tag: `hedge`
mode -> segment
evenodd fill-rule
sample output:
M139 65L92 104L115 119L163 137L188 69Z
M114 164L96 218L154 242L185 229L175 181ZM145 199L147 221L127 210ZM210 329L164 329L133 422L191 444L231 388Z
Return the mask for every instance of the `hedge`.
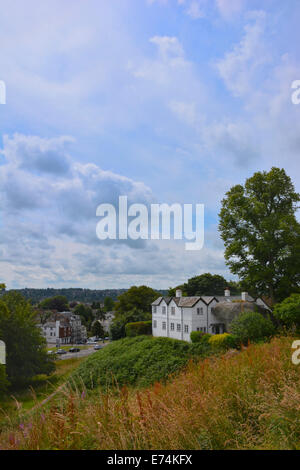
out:
M141 322L137 322L127 323L125 327L126 336L129 337L133 337L143 335L151 335L152 333L152 321L139 321Z

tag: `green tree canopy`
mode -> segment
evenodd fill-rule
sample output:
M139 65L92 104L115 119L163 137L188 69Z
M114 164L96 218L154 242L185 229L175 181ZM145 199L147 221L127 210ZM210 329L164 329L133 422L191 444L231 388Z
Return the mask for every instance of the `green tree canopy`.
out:
M290 327L294 325L299 328L300 326L300 294L293 294L284 300L280 303L275 305L274 312L274 316L284 324Z
M95 321L92 327L92 329L91 331L93 336L99 337L100 338L104 338L106 335L105 331L102 325L99 321Z
M114 300L110 297L105 297L104 302L104 311L106 312L113 311L114 309L115 304Z
M146 312L139 309L135 308L130 311L117 315L113 320L110 326L110 335L112 340L117 340L126 336L125 328L126 324L134 322L147 321L152 319L152 315L150 311Z
M126 313L136 309L143 312L151 312L151 303L161 295L151 288L146 286L132 286L128 291L120 295L116 304L116 311L117 315Z
M226 287L229 287L233 295L239 292L239 284L233 281L227 281L223 276L209 273L205 273L188 279L188 282L176 288L169 288L169 296L175 296L176 289L181 289L184 296L198 296L207 295L211 296L216 295L224 295L224 291Z
M273 167L269 172L257 172L251 178L247 179L245 185L237 185L231 188L222 202L219 229L225 245L225 259L233 274L237 274L245 286L256 291L260 294L268 295L272 300L280 300L294 291L298 292L300 283L300 226L295 217L297 205L300 200L300 195L295 192L292 182L283 169Z
M6 343L6 369L9 381L12 383L17 383L25 381L38 374L50 374L55 368L54 364L47 353L45 340L36 324L35 319L36 315L31 305L19 294L11 291L3 296L0 301L0 323L1 339Z
M43 300L40 304L40 308L44 309L45 310L56 310L59 312L67 311L69 307L68 305L68 301L66 297L61 295L59 295Z

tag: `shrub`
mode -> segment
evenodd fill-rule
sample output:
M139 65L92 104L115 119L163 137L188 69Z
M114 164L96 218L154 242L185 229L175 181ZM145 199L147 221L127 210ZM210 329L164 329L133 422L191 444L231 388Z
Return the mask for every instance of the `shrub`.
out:
M206 334L200 331L192 331L190 335L191 342L194 343L200 343L201 340L203 336L204 335Z
M280 303L275 306L274 311L274 316L279 320L286 326L290 327L294 325L298 328L300 327L300 294L293 294L284 300Z
M128 385L146 386L157 381L166 381L170 374L174 374L183 368L191 358L200 357L202 351L199 345L193 345L187 342L164 337L141 336L137 336L133 338L125 338L114 342L107 346L102 350L92 355L83 362L71 377L70 383L81 386L83 384L88 388L92 389L98 386L111 386L117 383L119 386Z
M233 335L226 333L222 334L219 334L211 336L208 340L209 343L213 349L213 350L220 351L236 347L236 339Z
M241 343L246 344L250 341L254 342L267 339L273 335L275 331L274 325L270 319L263 316L257 312L245 312L240 315L235 319L231 322L230 329L231 333L235 336L237 341Z
M152 321L139 321L141 322L137 322L127 323L125 327L126 336L129 337L133 337L143 335L151 335L152 333Z

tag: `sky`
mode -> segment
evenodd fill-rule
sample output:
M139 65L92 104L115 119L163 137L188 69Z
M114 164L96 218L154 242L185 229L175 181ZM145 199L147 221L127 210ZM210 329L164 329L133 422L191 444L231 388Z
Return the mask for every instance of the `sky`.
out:
M6 105L0 105L0 278L9 288L40 287L124 288L145 284L160 289L178 285L192 276L207 272L234 279L224 262L224 247L218 231L218 216L223 196L233 185L242 184L257 171L269 171L273 165L284 168L300 192L300 106L291 102L291 82L300 79L300 4L298 0L132 0L25 0L0 1L0 79L6 84ZM201 251L186 251L183 240L99 240L96 235L96 209L102 202L116 205L120 195L127 195L129 203L205 204L205 243Z

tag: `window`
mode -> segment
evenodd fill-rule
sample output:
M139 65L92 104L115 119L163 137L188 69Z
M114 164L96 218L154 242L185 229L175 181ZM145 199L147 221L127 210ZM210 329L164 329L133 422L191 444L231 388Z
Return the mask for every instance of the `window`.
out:
M175 307L171 307L171 314L174 315L175 315Z
M155 305L153 308L153 313L156 313L157 312L157 308Z
M156 328L157 326L157 322L155 319L153 322L153 328Z
M162 308L162 314L166 314L166 308L164 305Z
M177 332L180 332L181 330L181 324L177 324Z
M197 315L203 315L203 307L199 307L201 308L197 308Z
M170 326L171 331L174 331L175 327L175 324L173 323L171 323Z
M184 325L184 332L187 333L189 332L189 326L188 325Z
M165 330L166 330L166 322L162 322L162 329Z

